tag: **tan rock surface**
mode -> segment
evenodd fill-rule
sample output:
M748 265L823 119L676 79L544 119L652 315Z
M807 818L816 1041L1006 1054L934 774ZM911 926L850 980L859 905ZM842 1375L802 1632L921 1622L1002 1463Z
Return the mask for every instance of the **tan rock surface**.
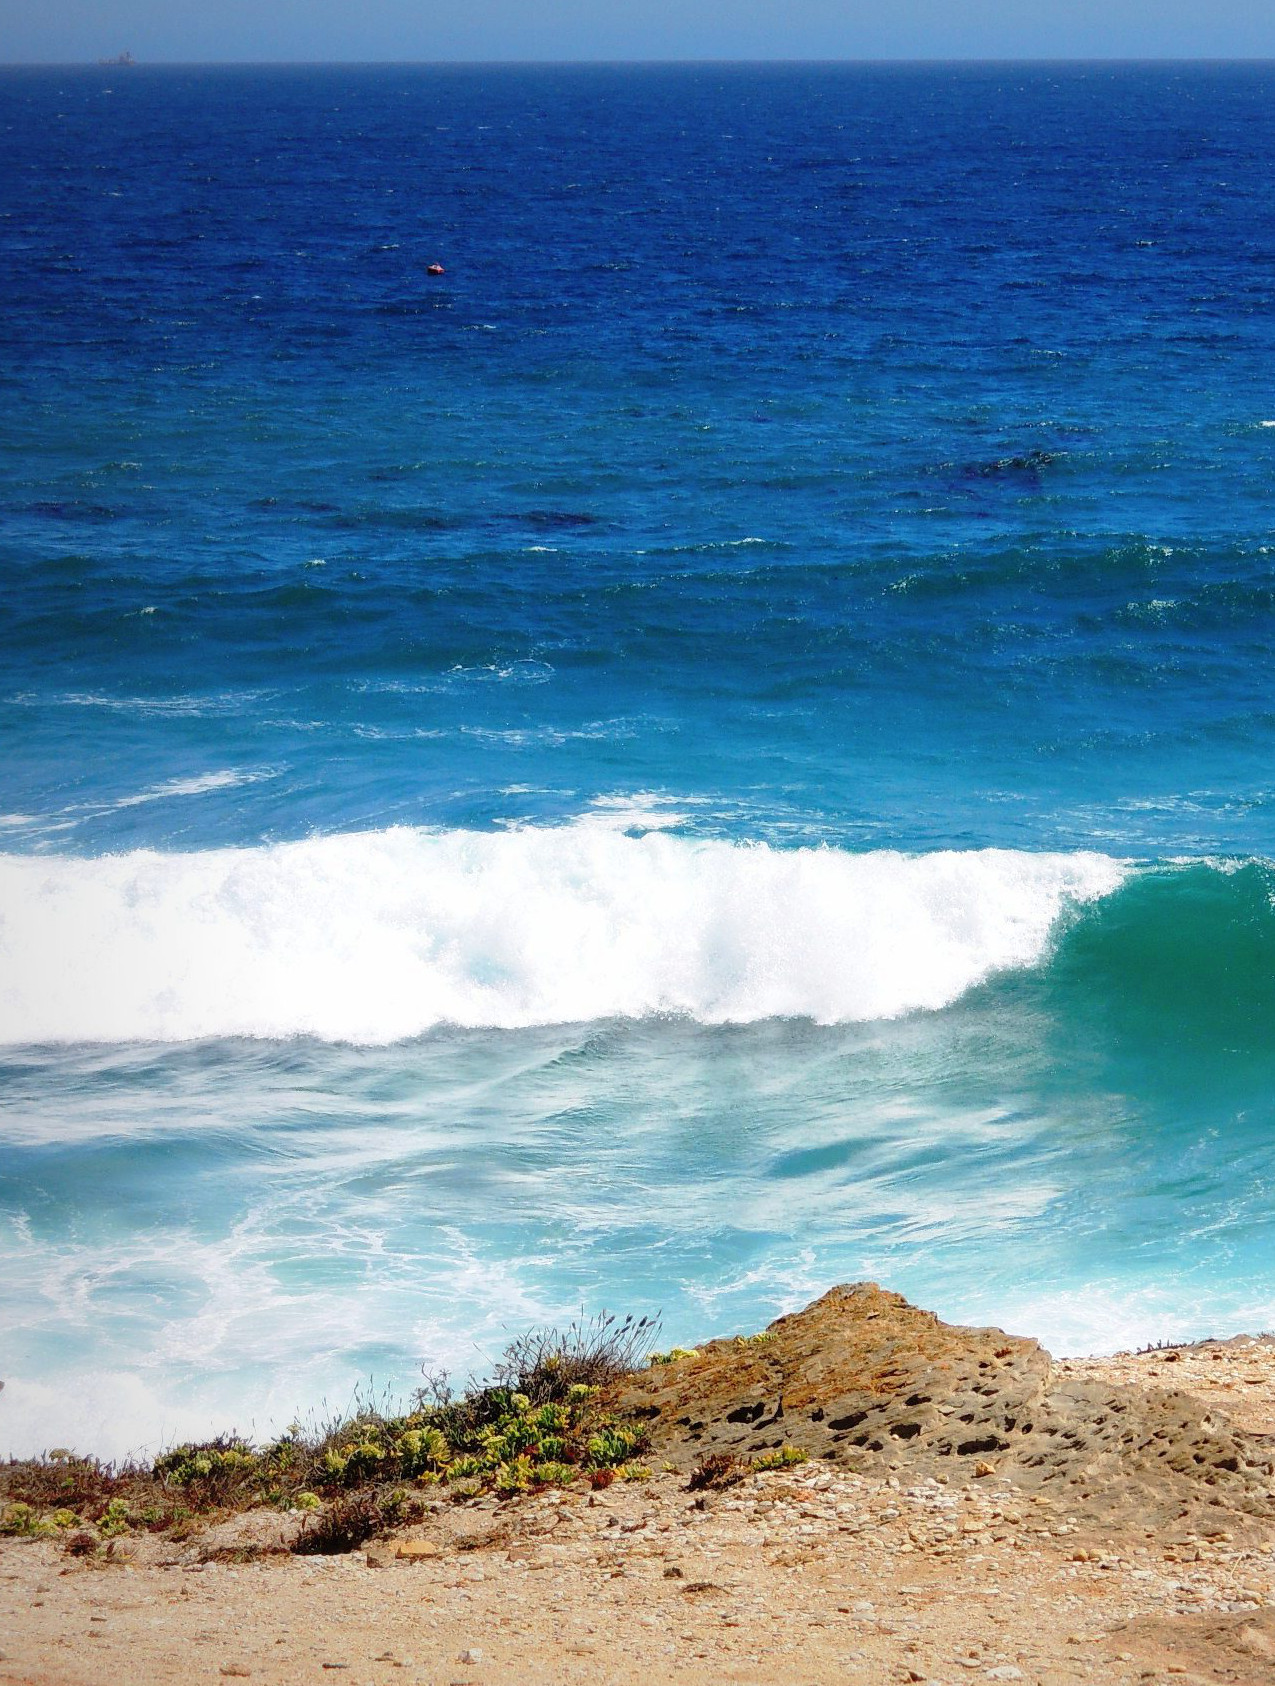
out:
M752 1458L786 1442L849 1469L971 1481L988 1467L1026 1492L1046 1494L1086 1521L1107 1525L1123 1516L1141 1525L1190 1532L1220 1509L1245 1519L1234 1526L1266 1528L1275 1520L1272 1449L1183 1387L1184 1364L1145 1366L1133 1386L1100 1367L1056 1365L1038 1343L991 1329L955 1328L870 1283L834 1289L804 1311L776 1321L761 1339L714 1341L667 1366L655 1366L624 1391L619 1404L648 1422L658 1452L682 1469L707 1452L726 1451Z
M1275 1335L1241 1335L1225 1340L1210 1340L1179 1347L1165 1347L1095 1359L1063 1360L1055 1368L1064 1375L1110 1381L1141 1387L1173 1386L1185 1391L1226 1417L1236 1427L1275 1445Z
M279 1551L289 1521L260 1514L211 1539L175 1546L151 1539L109 1560L69 1559L47 1541L0 1544L0 1682L73 1686L249 1680L272 1686L345 1679L360 1686L578 1682L745 1682L755 1686L985 1681L1275 1685L1275 1528L1265 1444L1223 1423L1215 1399L1241 1389L1250 1403L1275 1382L1275 1347L1232 1342L1218 1359L1191 1348L1167 1364L1136 1356L1055 1366L1035 1343L947 1327L877 1289L837 1290L757 1343L711 1343L702 1356L658 1369L627 1391L655 1431L654 1480L508 1501L443 1504L410 1534L437 1552L400 1559L395 1539L340 1559L299 1559ZM822 1456L785 1473L752 1474L721 1491L687 1492L685 1469L709 1446L751 1451L757 1438L820 1442ZM960 1445L993 1433L1007 1444L979 1454ZM1170 1369L1177 1387L1140 1389ZM833 1420L867 1409L861 1423L838 1429ZM892 1435L891 1425L916 1421L916 1433Z

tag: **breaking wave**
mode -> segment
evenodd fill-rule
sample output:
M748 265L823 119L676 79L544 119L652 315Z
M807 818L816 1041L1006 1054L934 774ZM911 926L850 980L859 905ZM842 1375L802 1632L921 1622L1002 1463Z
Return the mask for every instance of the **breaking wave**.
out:
M180 854L142 851L97 858L0 856L0 1040L9 1043L309 1037L370 1045L410 1038L441 1024L504 1028L667 1013L723 1024L793 1016L824 1023L872 1020L943 1007L992 975L1038 962L1064 909L1116 891L1129 868L1105 856L984 850L911 856L642 835L582 824L494 833L400 828L243 849Z

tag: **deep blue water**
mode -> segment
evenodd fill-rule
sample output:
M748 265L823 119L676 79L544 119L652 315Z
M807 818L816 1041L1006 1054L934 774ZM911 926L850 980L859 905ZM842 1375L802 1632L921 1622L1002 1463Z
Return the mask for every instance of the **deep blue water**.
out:
M671 1340L751 1325L841 1279L871 1274L951 1315L1007 1322L1069 1350L1275 1322L1275 712L1270 685L1275 599L1275 66L1070 66L0 70L0 1375L0 1437L20 1451L49 1439L118 1448L231 1419L265 1425L365 1377L409 1388L420 1360L481 1368L508 1330L602 1304L663 1313Z

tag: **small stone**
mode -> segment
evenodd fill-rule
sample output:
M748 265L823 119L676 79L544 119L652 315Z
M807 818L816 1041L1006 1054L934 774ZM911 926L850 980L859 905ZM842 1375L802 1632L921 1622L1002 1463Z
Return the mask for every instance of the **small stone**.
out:
M482 1664L484 1652L478 1647L468 1647L460 1653L457 1660L463 1664L472 1665Z
M997 1681L1019 1681L1024 1679L1024 1674L1017 1666L1010 1664L996 1665L986 1670L987 1678Z
M684 1573L682 1568L672 1565L665 1568L663 1572L663 1577L667 1580L684 1579Z
M395 1555L399 1560L416 1561L441 1557L444 1549L435 1541L424 1539L403 1540L399 1545Z
M219 1671L222 1676L245 1678L250 1676L251 1671L243 1665L233 1663L221 1666Z
M995 1469L993 1465L985 1461L981 1460L976 1463L975 1470L975 1474L976 1478L991 1476L995 1473Z

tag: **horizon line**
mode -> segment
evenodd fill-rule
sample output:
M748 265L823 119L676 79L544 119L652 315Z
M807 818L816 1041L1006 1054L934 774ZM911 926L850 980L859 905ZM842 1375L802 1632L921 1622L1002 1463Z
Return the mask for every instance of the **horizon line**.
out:
M249 69L264 68L293 69L334 68L362 69L419 68L648 68L704 66L939 66L972 65L1016 67L1115 65L1137 66L1180 65L1275 65L1275 50L1262 55L1175 55L991 56L971 54L951 56L908 56L868 55L848 57L736 57L718 56L650 58L631 57L613 58L375 58L143 59L121 64L117 59L52 59L0 60L0 70L200 69L205 68Z

